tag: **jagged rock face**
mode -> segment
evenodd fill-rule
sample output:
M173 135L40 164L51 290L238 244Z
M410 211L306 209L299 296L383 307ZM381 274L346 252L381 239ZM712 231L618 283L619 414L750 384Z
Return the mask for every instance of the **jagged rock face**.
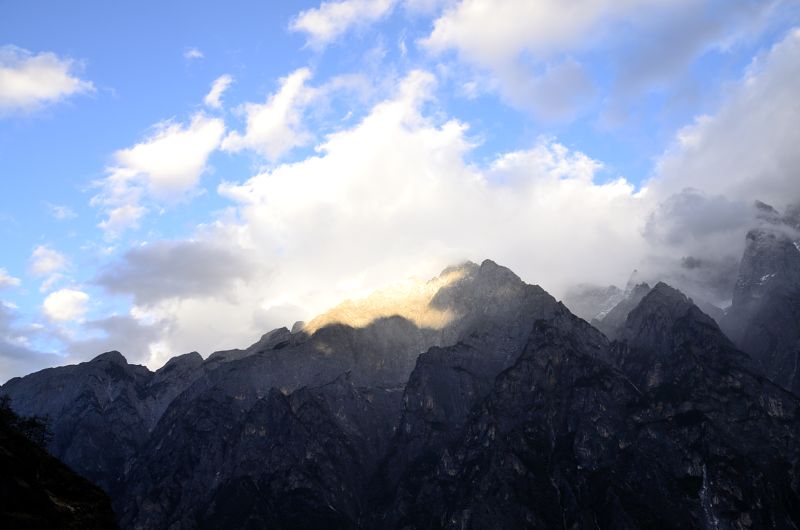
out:
M11 397L16 411L23 415L34 415L48 417L54 436L49 448L50 452L114 497L120 493L132 461L141 449L169 403L199 376L203 359L196 352L171 359L166 365L154 373L142 366L130 365L118 351L105 353L86 363L44 370L25 377L12 379L1 390Z
M633 286L625 292L625 296L612 308L606 312L591 320L592 325L601 331L608 337L612 339L617 338L624 325L629 313L638 306L641 301L649 292L651 287L646 283L641 283Z
M448 270L398 315L388 314L384 299L370 301L371 318L361 318L354 303L307 324L274 330L248 349L217 352L203 362L195 353L175 358L156 373L128 364L115 352L78 366L44 371L3 386L32 413L59 413L68 420L53 427L67 446L83 452L76 462L91 474L91 465L105 465L97 480L114 495L114 505L124 528L727 528L800 528L800 399L752 371L750 361L691 300L663 283L637 294L638 303L619 309L613 342L538 287L525 284L510 271L489 261ZM97 443L111 456L90 454ZM336 319L356 317L357 326Z
M100 489L75 473L41 448L26 438L9 424L4 414L0 414L0 482L0 527L10 530L84 529L88 528L105 529L117 528L110 500Z
M736 344L755 359L769 378L795 393L800 395L800 235L797 231L794 209L789 214L776 220L777 211L770 223L747 233L747 243L740 267L740 271L733 297L733 302L722 322L723 328Z
M392 431L392 422L384 419L397 416L402 390L395 388L360 388L354 386L350 377L345 374L332 382L318 387L300 389L286 396L275 388L246 411L238 411L230 398L218 393L214 402L206 394L189 413L192 432L175 432L169 444L156 435L147 451L145 465L135 468L130 480L132 486L130 496L138 502L123 504L120 510L123 526L134 528L155 528L176 525L185 528L320 528L353 528L365 508L365 478L373 473L378 459L386 450ZM219 443L211 447L201 447L191 441L197 438L205 439L209 432L216 433Z
M794 528L800 525L800 476L798 448L800 405L798 398L741 367L726 338L686 301L682 304L654 290L637 309L641 316L678 319L668 328L683 330L681 339L667 341L653 335L645 319L627 322L625 335L637 341L628 354L643 354L650 363L662 358L662 379L639 389L625 372L604 361L585 323L571 317L536 322L524 353L512 367L499 375L489 396L474 411L460 438L441 453L432 471L401 484L401 498L388 513L389 526L411 528ZM698 316L696 325L687 321Z
M578 285L567 292L564 296L562 301L569 309L572 313L589 322L595 319L599 319L625 298L625 291L614 285L603 287L591 285Z
M381 474L389 491L395 491L398 482L413 480L414 476L425 474L443 448L459 436L473 408L483 401L492 389L498 374L512 366L523 351L529 339L531 323L540 320L552 321L564 318L570 311L539 288L531 287L527 305L521 306L516 319L509 320L506 327L500 327L471 335L457 344L447 348L433 348L421 356L405 390L403 411L391 451L384 462ZM608 341L596 330L587 326L590 342L605 346ZM597 349L598 354L607 348Z
M112 495L119 491L123 483L125 469L146 439L152 419L150 408L144 399L152 374L144 367L129 365L119 352L108 352L87 363L72 366L44 370L21 379L13 379L3 386L3 392L11 396L16 411L23 415L48 416L54 435L50 448L51 453Z
M431 298L429 304L436 313L451 314L455 317L440 329L419 327L404 317L382 317L363 328L353 328L344 324L330 323L309 335L305 332L293 334L270 349L260 348L207 373L174 402L162 421L163 429L157 429L132 471L134 477L154 459L158 460L166 445L178 444L181 453L199 456L204 452L220 455L237 454L234 429L243 423L255 407L263 407L266 399L275 404L273 388L292 398L305 387L321 386L347 372L352 385L379 394L393 390L391 402L373 413L382 433L394 433L400 413L400 396L420 354L435 356L437 349L454 345L480 348L474 356L475 382L474 399L482 398L495 374L512 363L524 343L530 319L554 310L558 303L539 287L527 285L507 269L486 260L481 266L468 264L459 268L459 279L441 287ZM167 481L166 486L156 477L132 482L150 485L150 489L125 495L133 502L118 507L132 521L168 522L176 511L186 518L197 517L197 497L184 492L208 490L218 467L232 467L231 460L198 462L193 459L166 458L163 477L181 476L181 482ZM460 394L462 386L447 386L465 372L453 366L443 366L437 378L444 393L431 399L461 401L460 416L448 415L451 422L461 422L472 402ZM373 493L364 489L377 464L370 460L369 466L354 467L359 483L346 488L350 495ZM143 519L137 507L156 497L161 500L151 519ZM250 484L259 479L245 468L229 484ZM359 513L351 505L341 506L333 502L338 514L349 514L345 520L355 521ZM427 387L432 378L410 376L415 388ZM413 408L406 399L406 409ZM458 363L460 355L452 356Z

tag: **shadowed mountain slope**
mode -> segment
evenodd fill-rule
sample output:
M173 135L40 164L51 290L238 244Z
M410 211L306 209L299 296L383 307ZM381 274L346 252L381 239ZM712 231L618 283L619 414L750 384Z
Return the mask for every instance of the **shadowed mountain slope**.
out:
M692 301L668 285L638 286L613 316L613 342L537 286L526 284L508 269L487 261L448 269L431 282L382 291L362 301L347 302L304 325L271 331L248 349L217 352L204 361L196 353L174 358L156 373L128 363L114 351L85 364L43 371L8 383L1 390L19 401L18 409L54 418L52 451L109 492L124 528L800 528L800 399L760 374L761 364L739 350Z

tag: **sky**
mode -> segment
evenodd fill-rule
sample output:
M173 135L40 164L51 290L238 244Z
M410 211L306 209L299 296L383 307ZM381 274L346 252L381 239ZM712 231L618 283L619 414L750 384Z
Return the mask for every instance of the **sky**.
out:
M247 346L268 330L308 319L339 302L408 278L431 278L448 265L490 258L559 296L576 283L624 285L633 270L675 282L712 303L724 306L757 198L780 209L800 200L800 6L793 0L347 0L316 2L133 2L0 2L0 382L41 368L86 360L114 348L133 362L157 368L174 355Z

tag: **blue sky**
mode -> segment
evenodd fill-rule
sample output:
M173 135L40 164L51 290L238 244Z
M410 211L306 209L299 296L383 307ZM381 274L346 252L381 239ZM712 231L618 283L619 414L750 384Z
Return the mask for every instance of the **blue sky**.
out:
M579 0L566 7L556 0L344 0L331 2L0 2L0 231L4 242L0 262L0 380L45 366L83 360L112 347L154 368L175 354L248 345L269 329L307 318L333 304L409 276L429 277L456 260L492 258L559 295L576 282L621 283L635 267L662 278L681 278L687 289L729 269L740 247L749 206L757 197L781 207L800 199L798 159L800 11L796 2L773 0ZM698 279L679 269L680 258L692 255L709 265ZM712 302L725 304L725 292L698 292Z

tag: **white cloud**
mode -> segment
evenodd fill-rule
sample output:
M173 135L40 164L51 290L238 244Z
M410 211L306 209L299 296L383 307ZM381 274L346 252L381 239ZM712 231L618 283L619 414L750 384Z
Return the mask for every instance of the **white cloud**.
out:
M212 84L212 86L209 92L204 99L204 103L208 106L217 109L222 107L221 97L233 81L233 77L227 74L224 74L216 79Z
M243 135L235 131L228 134L221 145L225 151L236 152L246 149L251 149L271 160L276 160L293 148L310 142L311 136L302 126L302 111L314 95L314 91L305 85L312 75L308 68L301 68L281 80L281 87L262 104L248 103L242 106L240 110L246 117L246 130Z
M67 263L67 258L61 253L44 245L39 245L33 249L30 261L30 270L33 275L39 277L50 275L64 268Z
M686 289L696 289L710 300L720 302L730 298L737 267L745 243L744 232L754 221L753 201L762 200L782 210L791 203L800 203L800 180L796 169L800 166L800 135L795 124L800 120L797 96L800 91L800 28L789 32L784 39L754 61L741 81L731 85L717 112L713 115L700 116L691 124L678 131L673 145L658 161L653 177L646 185L651 199L659 203L649 216L644 234L649 241L647 268Z
M203 59L204 55L202 51L195 47L191 47L186 49L183 55L186 60L192 60Z
M598 182L599 163L545 138L527 150L504 154L483 168L467 162L473 147L465 124L456 120L440 121L421 111L433 100L434 76L417 70L404 79L393 98L375 105L358 124L329 136L317 149L318 154L297 162L282 164L243 183L222 185L219 192L237 202L237 213L197 233L197 240L260 264L259 272L232 282L214 282L214 296L193 287L165 299L151 296L157 288L147 275L157 268L160 275L180 274L181 266L160 252L112 266L112 270L125 270L125 277L142 292L137 316L170 323L159 341L152 342L150 364L156 366L174 352L200 348L203 352L250 343L267 329L309 317L346 297L356 296L410 275L429 277L445 266L466 258L478 260L488 257L510 266L525 278L557 291L578 274L595 280L623 278L635 265L642 239L635 215L644 205L631 186L623 180Z
M219 147L225 128L222 120L208 117L200 113L192 118L189 124L167 122L157 125L154 134L132 147L115 152L115 165L107 169L108 175L98 184L102 190L92 198L92 205L102 207L107 217L100 225L110 237L130 227L135 227L147 210L141 203L146 198L161 202L173 202L186 196L187 192L195 188L201 175L205 171L209 155Z
M50 319L54 321L76 321L83 317L87 310L86 306L89 300L89 295L81 291L70 289L62 289L52 293L45 298L42 308L45 315Z
M129 173L135 176L145 176L148 191L159 198L167 198L176 194L180 195L196 185L198 178L205 168L208 157L218 146L224 130L223 121L199 114L194 116L188 125L169 122L159 125L154 135L130 148L119 151L114 155L118 166L112 169L116 172Z
M741 40L758 35L771 26L769 22L781 19L781 0L754 2L747 0L574 0L567 2L556 0L461 0L448 8L436 19L431 33L419 42L423 47L437 55L453 50L462 62L475 68L470 75L490 78L483 84L491 84L513 106L532 111L540 117L549 118L547 111L554 103L561 109L556 118L570 117L589 102L591 80L581 67L584 57L600 54L614 85L605 101L609 123L619 120L639 95L651 90L678 90L685 85L681 78L691 63L711 49L727 50Z
M372 23L388 15L396 4L397 0L342 0L340 1L326 1L321 3L319 7L306 10L300 13L290 24L290 29L294 31L303 32L308 35L308 45L317 48L322 48L352 28Z
M658 162L657 180L649 186L657 187L662 194L676 193L688 187L710 194L724 195L730 199L750 202L759 199L781 208L800 199L800 149L800 132L796 125L800 120L800 107L797 103L797 96L800 92L800 27L789 32L785 38L751 64L744 78L731 90L715 116L700 116L694 123L679 131L674 145Z
M265 330L316 314L342 299L356 297L409 275L430 277L443 267L463 259L492 258L557 296L573 283L623 284L634 267L645 276L665 278L687 288L698 287L697 277L713 283L706 294L715 302L728 286L737 262L728 258L740 251L747 220L746 204L758 197L777 204L800 198L796 126L798 114L800 31L796 30L751 65L746 77L729 91L718 112L681 131L674 147L664 156L646 190L637 192L625 179L608 179L600 162L545 137L527 149L501 154L488 164L471 163L474 145L465 122L442 119L434 98L435 78L426 72L413 72L401 83L393 97L374 106L360 122L328 136L316 148L316 154L299 161L281 164L242 183L224 183L218 191L235 202L237 210L198 231L194 241L260 263L258 273L246 276L204 269L187 286L159 298L157 284L147 280L147 273L178 274L179 262L171 270L170 252L147 253L125 262L125 279L142 292L133 314L140 321L167 323L149 344L151 366L158 366L176 351L223 349L252 342ZM211 280L214 289L196 287Z
M516 59L520 53L526 51L541 59L557 53L579 49L588 40L587 36L601 24L608 23L625 16L643 7L682 3L690 0L578 0L565 3L559 0L539 0L535 2L524 0L463 0L446 11L435 21L431 34L421 43L433 51L439 53L454 48L464 59L486 66L493 66L506 64Z
M20 279L10 275L5 268L0 268L0 289L8 287L12 287L19 286L21 282Z
M92 83L81 79L75 74L76 64L73 60L59 57L49 52L34 54L27 50L13 46L1 46L0 51L0 111L33 110L47 104L51 104L73 95L95 91Z

